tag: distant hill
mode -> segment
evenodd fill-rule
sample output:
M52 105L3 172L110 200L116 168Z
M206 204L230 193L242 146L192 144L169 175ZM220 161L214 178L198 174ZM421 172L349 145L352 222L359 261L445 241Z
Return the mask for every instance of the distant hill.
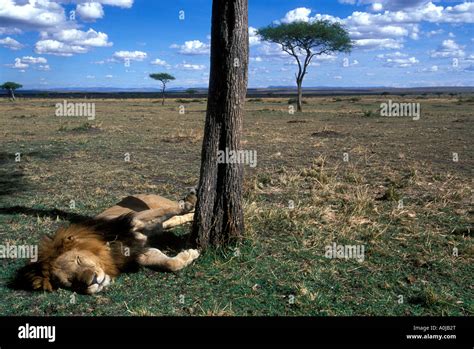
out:
M36 90L18 90L16 94L20 97L23 96L31 98L143 98L159 98L161 95L161 90L156 88L128 88L96 87L80 88L71 87L67 88L56 88ZM306 97L317 96L372 95L392 94L397 95L443 94L455 93L457 94L474 93L474 87L419 87L415 88L367 87L310 87L302 89ZM280 98L293 97L296 93L296 88L291 86L274 86L266 88L248 88L247 97L282 97ZM167 98L203 98L207 97L207 88L189 88L175 87L166 92ZM6 91L1 91L0 96L6 96ZM193 93L188 92L193 89Z

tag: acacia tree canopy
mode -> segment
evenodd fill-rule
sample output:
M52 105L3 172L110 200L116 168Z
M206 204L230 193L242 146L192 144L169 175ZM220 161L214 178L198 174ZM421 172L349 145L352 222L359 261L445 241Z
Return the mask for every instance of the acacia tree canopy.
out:
M170 81L175 80L175 77L167 73L153 73L155 74L150 74L149 77L155 80L161 81L162 85L162 105L164 105L165 99L165 94L166 84Z
M14 82L5 82L4 84L0 85L1 90L2 89L11 90L15 90L23 87L22 85Z
M281 45L282 50L295 58L298 65L298 72L296 75L298 90L298 111L301 111L302 83L308 67L314 57L318 55L329 54L336 52L350 52L353 46L352 42L347 31L340 23L324 20L320 20L309 23L301 21L276 25L271 25L258 30L258 34L263 40L275 43Z
M165 84L166 84L170 81L175 80L175 77L167 73L155 73L149 75L152 79L160 81Z

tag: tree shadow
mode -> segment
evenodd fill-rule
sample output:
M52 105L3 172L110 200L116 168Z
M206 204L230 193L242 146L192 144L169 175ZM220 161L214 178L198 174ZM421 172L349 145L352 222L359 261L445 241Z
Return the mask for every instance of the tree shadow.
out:
M148 236L148 240L147 244L151 247L154 247L164 251L165 252L170 252L176 254L185 249L196 248L196 244L193 244L190 233L182 234L178 234L174 231L170 230L164 230L159 232L152 235Z
M14 167L14 160L12 155L5 152L0 152L0 197L11 195L17 192L23 191L27 189L27 184L24 178L24 174L22 169Z
M32 216L47 217L54 219L58 217L63 220L67 220L71 223L80 223L88 221L92 219L93 217L75 213L65 211L58 209L38 209L21 206L14 206L10 207L0 207L0 214L9 215L19 214L23 214Z

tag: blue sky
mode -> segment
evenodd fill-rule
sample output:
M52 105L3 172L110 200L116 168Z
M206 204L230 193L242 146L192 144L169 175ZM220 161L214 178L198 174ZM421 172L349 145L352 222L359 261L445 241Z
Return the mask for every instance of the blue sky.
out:
M0 81L17 81L27 88L97 87L141 88L158 87L156 82L148 78L148 73L164 71L175 75L177 79L169 87L207 87L209 72L209 45L211 0L0 0ZM431 86L474 86L474 2L468 1L377 0L249 0L249 24L251 51L249 74L249 87L259 87L295 85L294 74L296 68L293 59L273 44L262 42L254 29L273 23L326 19L341 22L348 30L356 46L350 55L343 54L318 57L310 68L304 86L362 87L379 86L404 87Z

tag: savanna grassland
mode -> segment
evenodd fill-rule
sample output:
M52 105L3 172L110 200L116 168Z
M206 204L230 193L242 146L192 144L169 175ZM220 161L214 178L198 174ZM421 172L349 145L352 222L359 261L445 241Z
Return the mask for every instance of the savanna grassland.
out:
M243 140L244 149L257 150L259 164L254 168L246 167L245 188L246 235L240 246L224 251L207 251L191 266L178 273L160 273L146 269L119 277L109 290L95 296L74 295L65 289L51 294L10 290L7 283L25 260L0 259L0 314L5 315L474 315L474 267L472 185L474 154L472 147L474 98L470 96L414 96L308 97L302 114L289 114L288 99L248 99ZM96 119L55 116L55 104L63 100L22 98L13 103L5 99L0 101L0 244L36 244L43 234L48 234L78 215L93 216L126 195L137 193L156 193L175 199L181 198L188 188L197 184L206 104L202 99L168 100L164 107L159 99L95 99ZM379 104L388 100L421 103L421 117L417 122L408 117L380 117ZM325 258L325 247L334 243L365 246L364 260ZM176 228L176 234L186 234L190 227ZM21 153L21 162L15 162L15 153ZM184 106L185 114L179 114L180 106ZM124 161L128 152L131 161Z

